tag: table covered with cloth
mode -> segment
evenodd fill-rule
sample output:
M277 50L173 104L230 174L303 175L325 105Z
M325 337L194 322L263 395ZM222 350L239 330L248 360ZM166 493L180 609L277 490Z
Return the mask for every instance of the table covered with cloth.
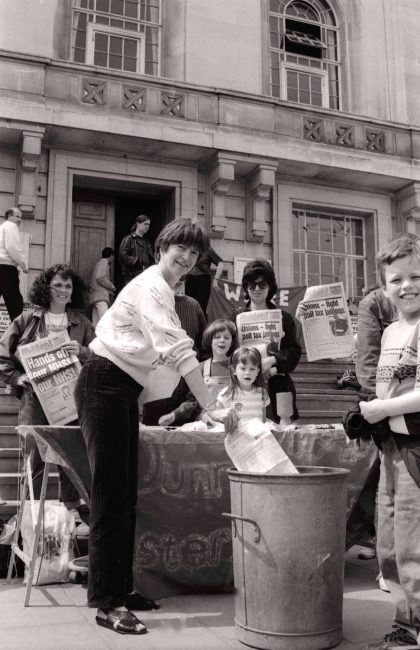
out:
M231 524L221 513L230 511L230 486L226 470L233 465L224 449L224 432L169 430L153 427L141 428L139 435L139 474L134 569L135 588L149 598L157 599L186 593L230 591L233 587ZM309 425L311 426L278 428L274 435L296 465L339 467L349 469L348 484L347 547L364 539L373 521L374 501L378 470L378 452L373 443L361 443L348 440L341 426ZM70 470L69 474L77 487L90 496L91 477L83 437L78 427L39 426L19 427L18 431L23 435L34 434L46 460L59 463Z
M224 449L224 433L172 431L150 427L142 431L140 437L136 543L135 548L135 586L144 595L156 599L184 593L226 591L232 589L231 523L220 514L230 511L230 486L226 470L233 465ZM366 537L373 522L375 493L378 473L378 452L373 443L358 443L348 439L340 424L331 429L326 425L312 425L304 427L278 427L275 436L293 462L298 465L340 467L348 469L347 548Z

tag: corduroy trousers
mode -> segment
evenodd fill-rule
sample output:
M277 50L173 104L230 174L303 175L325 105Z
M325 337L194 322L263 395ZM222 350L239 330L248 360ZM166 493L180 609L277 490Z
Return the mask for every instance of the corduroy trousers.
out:
M135 509L137 497L137 474L139 425L138 398L143 388L139 384L109 360L92 353L82 368L75 391L75 397L81 429L85 440L92 474L92 486L89 524L90 530L88 580L88 603L90 607L111 608L123 605L133 588L133 557L135 526Z

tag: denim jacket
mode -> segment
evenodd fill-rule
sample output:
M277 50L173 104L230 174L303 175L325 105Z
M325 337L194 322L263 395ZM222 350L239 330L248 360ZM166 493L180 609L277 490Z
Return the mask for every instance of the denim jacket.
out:
M389 299L386 297L381 288L372 291L360 301L358 309L357 359L356 364L356 372L357 378L364 391L376 393L376 373L381 347L381 340L384 329L392 322L398 319L396 311Z
M16 352L17 347L34 341L38 332L45 326L44 321L45 308L36 308L26 313L23 313L13 321L0 340L0 375L10 386L15 386L18 379L25 372ZM88 346L94 337L94 328L88 319L82 314L67 309L68 326L67 330L71 340L75 340L80 344L81 348L78 358L83 365L89 354Z

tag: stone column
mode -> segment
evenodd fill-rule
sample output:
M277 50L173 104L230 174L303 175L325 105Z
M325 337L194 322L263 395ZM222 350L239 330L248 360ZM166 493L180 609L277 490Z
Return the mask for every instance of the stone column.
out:
M223 237L226 227L226 203L225 199L231 184L235 177L235 167L236 161L222 154L218 153L214 161L208 176L208 190L209 206L207 223L212 236L215 237Z
M277 168L276 163L260 163L247 178L247 194L246 235L248 241L261 241L265 236L267 229L267 225L265 217L266 213L265 203L271 200L271 193L275 183L275 175Z
M27 130L23 130L21 134L19 164L17 178L17 205L22 212L24 217L29 218L35 218L35 210L37 191L37 178L38 166L41 153L41 145L45 130L41 128L35 131Z
M404 231L415 234L420 237L420 181L411 183L395 194L396 218L397 232Z

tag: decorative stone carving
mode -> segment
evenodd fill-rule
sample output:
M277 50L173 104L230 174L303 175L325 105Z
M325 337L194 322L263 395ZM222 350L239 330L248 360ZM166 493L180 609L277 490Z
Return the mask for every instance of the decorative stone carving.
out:
M347 147L355 147L354 138L354 125L344 125L336 124L335 128L336 134L336 144Z
M41 146L44 133L44 129L40 129L36 131L23 130L21 135L19 165L17 180L17 186L18 206L25 218L35 218L35 210L37 191L37 178L38 166L41 153Z
M385 152L385 135L384 131L373 131L366 129L366 149L372 151L381 152Z
M123 98L122 108L125 110L145 112L146 108L147 89L144 87L139 87L124 85L123 83Z
M161 92L161 97L162 105L160 113L161 115L177 117L184 118L184 104L185 96L174 92Z
M226 227L226 203L225 198L235 177L235 161L218 153L208 177L209 210L208 213L208 225L213 237L223 237Z
M303 138L310 141L319 142L323 142L324 139L323 134L323 124L321 120L308 118L303 121L304 131Z
M265 218L266 213L265 206L266 202L271 201L272 195L272 189L275 184L275 174L278 166L274 163L264 163L258 165L256 169L248 176L247 183L247 197L246 232L248 241L261 241L267 232L267 224Z
M420 236L420 182L413 182L403 188L395 193L395 198L397 225L397 229L401 231L406 231Z
M106 105L106 94L107 82L93 79L82 78L82 95L81 102L94 105Z

